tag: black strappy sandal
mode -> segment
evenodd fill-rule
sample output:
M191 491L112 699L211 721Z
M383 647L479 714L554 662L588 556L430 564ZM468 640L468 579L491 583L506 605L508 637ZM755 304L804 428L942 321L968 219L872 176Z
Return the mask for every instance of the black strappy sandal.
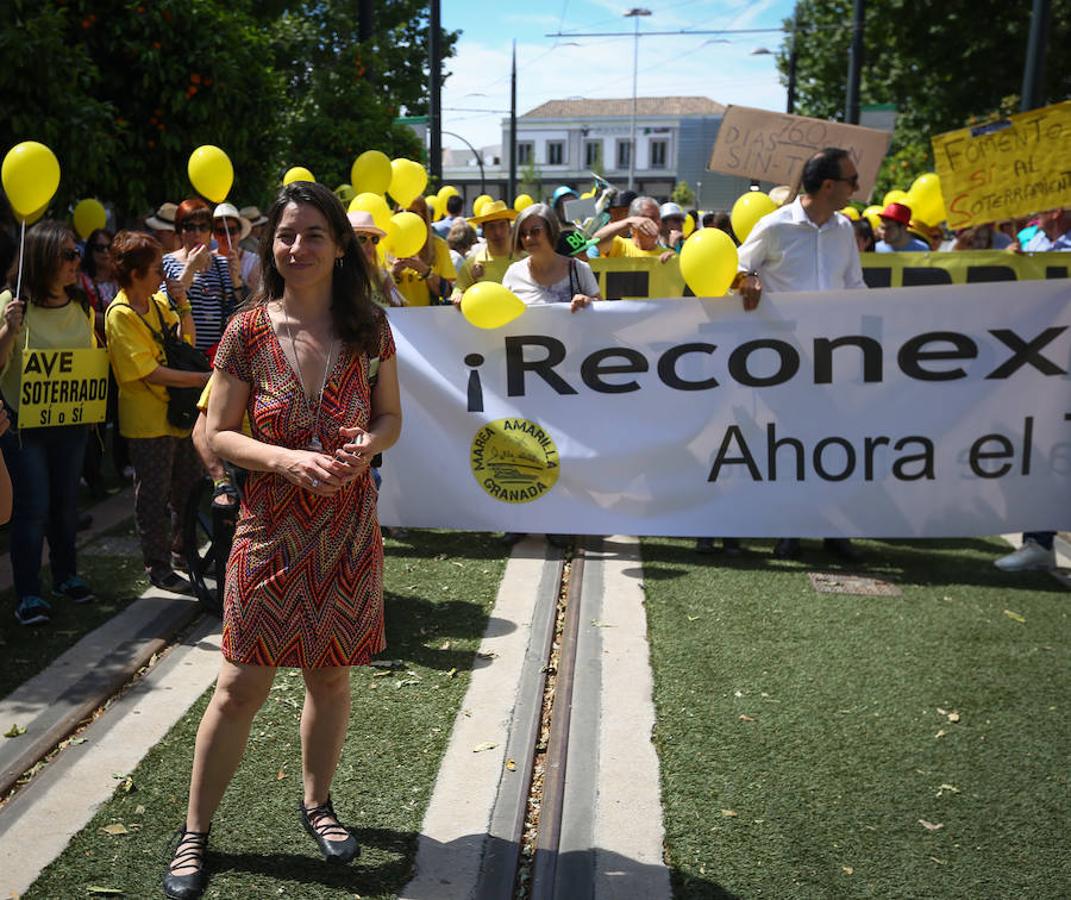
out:
M341 864L349 863L359 855L360 848L355 837L350 830L339 823L329 796L323 804L307 808L301 800L298 804L301 820L306 830L316 841L326 861ZM345 834L345 840L335 840L329 839ZM335 819L334 823L325 821L325 819Z
M203 832L188 831L184 825L177 833L178 841L163 880L164 895L171 900L196 900L202 896L207 885L208 879L204 858L207 850L209 831ZM177 875L171 870L185 868L199 863L199 868L190 874Z

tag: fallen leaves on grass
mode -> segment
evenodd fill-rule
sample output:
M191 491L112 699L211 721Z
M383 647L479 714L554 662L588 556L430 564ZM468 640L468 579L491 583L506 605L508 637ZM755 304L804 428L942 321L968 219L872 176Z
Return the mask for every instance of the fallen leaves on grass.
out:
M98 896L122 896L126 892L122 889L96 885L88 885L86 889L87 894Z
M749 723L756 721L754 718L745 714L741 714L738 720Z
M15 723L4 733L4 738L15 738L25 734L27 730L26 728Z
M935 738L940 738L944 737L947 733L944 729L940 729L935 735Z
M945 716L950 723L958 723L961 717L959 712L954 710L949 711L939 707L935 711L940 715Z
M130 831L124 824L116 822L104 826L100 829L102 832L112 836L121 836L129 834Z
M720 814L724 817L734 818L738 816L737 812L731 809L722 809Z
M923 819L919 819L918 823L928 831L933 832L941 829L944 827L943 823L932 823Z
M287 776L285 769L281 768L277 771L276 780L278 781L284 780Z
M961 792L956 786L949 784L941 784L935 796L939 798L945 793L957 794Z
M1016 622L1024 625L1027 619L1020 614L1008 609L1003 610L1004 615Z
M850 876L854 874L854 868L850 866L842 866L842 871L846 876Z
M483 742L474 746L472 752L474 753L478 753L493 749L497 746L497 742Z

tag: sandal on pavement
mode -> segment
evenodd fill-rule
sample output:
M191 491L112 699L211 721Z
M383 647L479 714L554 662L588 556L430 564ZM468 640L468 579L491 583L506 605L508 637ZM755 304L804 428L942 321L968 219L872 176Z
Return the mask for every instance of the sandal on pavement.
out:
M163 879L164 895L171 900L196 900L202 896L207 885L208 877L204 863L204 858L207 848L209 832L198 832L186 830L185 825L177 832L178 842ZM176 873L188 870L183 874Z
M360 848L355 837L349 829L339 823L329 796L324 803L308 808L299 800L299 810L304 827L317 843L326 861L341 864L349 863L359 855Z

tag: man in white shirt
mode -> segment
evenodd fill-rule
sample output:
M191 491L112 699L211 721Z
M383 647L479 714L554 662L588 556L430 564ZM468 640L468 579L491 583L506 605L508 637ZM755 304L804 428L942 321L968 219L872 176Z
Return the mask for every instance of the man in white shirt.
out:
M755 309L763 292L821 291L866 288L851 220L837 211L845 206L859 185L857 170L847 151L839 148L825 148L805 162L801 180L802 194L791 203L761 218L739 249L739 272L733 284L743 297L745 309ZM847 538L826 538L825 547L848 561L857 561L860 555ZM799 554L799 539L783 538L775 545L774 554L779 558L793 558Z

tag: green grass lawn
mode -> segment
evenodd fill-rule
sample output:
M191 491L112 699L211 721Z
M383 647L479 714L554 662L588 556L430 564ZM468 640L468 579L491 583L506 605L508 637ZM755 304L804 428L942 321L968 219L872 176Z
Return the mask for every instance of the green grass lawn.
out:
M0 649L4 662L0 669L0 697L5 696L25 681L45 668L57 657L87 634L121 611L149 587L139 555L99 554L93 549L102 544L106 547L137 546L132 519L97 537L87 548L79 549L78 562L79 572L93 588L97 598L94 602L77 606L66 599L51 597L51 582L46 568L42 578L43 595L53 606L50 623L42 626L22 626L14 618L16 599L13 588L0 593Z
M739 561L696 557L688 540L644 540L643 549L668 855L678 898L1063 898L1071 894L1068 686L1071 682L1071 595L1043 572L1010 576L992 568L992 560L1008 548L997 541L862 542L868 561L858 572L897 583L901 597L853 596L815 593L806 572L833 569L814 544L802 564L773 561L767 543L754 542L752 554Z
M299 672L281 669L269 699L255 721L248 753L215 819L209 863L214 873L207 898L384 898L393 896L409 879L417 835L455 715L468 683L468 674L502 576L507 550L487 535L414 530L403 542L387 541L386 584L387 659L404 663L395 671L367 668L354 670L352 724L332 794L342 820L356 827L364 853L351 867L329 868L299 824L296 808L301 792L298 721L303 692ZM121 788L24 896L24 900L84 897L91 886L120 889L130 898L161 896L159 884L168 855L168 839L183 818L196 727L208 697L207 693L151 752L132 775L133 791ZM101 830L110 823L122 823L131 833L114 837Z

